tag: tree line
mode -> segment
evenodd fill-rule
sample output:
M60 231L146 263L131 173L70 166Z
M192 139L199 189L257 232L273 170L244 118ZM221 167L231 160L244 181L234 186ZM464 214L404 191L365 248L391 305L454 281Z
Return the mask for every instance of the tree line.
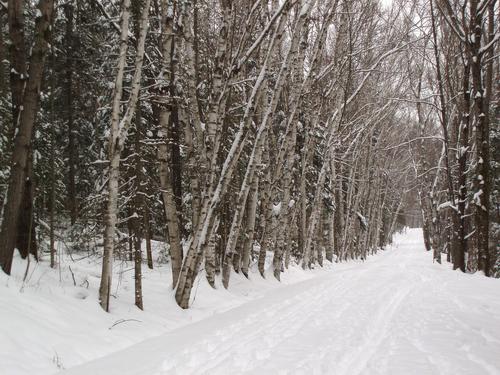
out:
M500 10L496 1L469 1L431 0L426 11L430 13L426 37L420 41L421 45L412 56L413 97L418 123L415 136L421 138L420 144L413 144L413 162L416 176L420 178L418 193L422 211L424 239L427 250L433 250L435 260L441 263L441 253L447 253L447 260L453 263L453 268L471 272L480 271L487 276L499 276L500 257L498 256L500 239L499 171L500 151L499 147L500 93L498 84L500 76L500 66L498 58L498 25ZM435 131L429 128L438 123L438 142L431 146L426 138ZM426 156L434 148L434 155L430 158Z

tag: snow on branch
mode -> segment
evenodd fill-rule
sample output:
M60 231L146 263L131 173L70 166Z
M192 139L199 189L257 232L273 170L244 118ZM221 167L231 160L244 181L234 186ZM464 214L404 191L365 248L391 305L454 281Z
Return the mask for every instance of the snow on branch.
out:
M446 208L452 208L454 210L458 212L458 208L451 203L453 202L447 201L443 203L442 203L437 207L437 211L439 211Z
M368 228L368 219L361 214L360 212L356 212L357 217L363 230L366 231Z
M496 32L494 36L491 41L479 49L479 53L482 54L483 54L489 51L500 38L500 32Z

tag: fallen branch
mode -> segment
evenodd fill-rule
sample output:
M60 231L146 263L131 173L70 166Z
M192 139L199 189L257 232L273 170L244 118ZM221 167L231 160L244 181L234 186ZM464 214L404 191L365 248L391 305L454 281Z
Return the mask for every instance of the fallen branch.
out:
M125 322L131 321L142 322L142 321L135 319L120 319L116 321L112 326L108 328L110 330L115 326Z

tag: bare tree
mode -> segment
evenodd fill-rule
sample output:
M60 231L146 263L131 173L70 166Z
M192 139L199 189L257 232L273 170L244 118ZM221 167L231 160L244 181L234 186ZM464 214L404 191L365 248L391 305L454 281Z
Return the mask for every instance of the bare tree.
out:
M104 237L104 254L99 294L100 304L105 311L109 311L114 245L117 216L120 158L135 111L140 89L145 43L148 27L148 19L150 0L145 0L141 14L140 25L140 34L137 46L135 60L135 70L131 85L131 92L128 100L125 114L120 120L120 111L123 86L123 77L125 68L128 43L130 8L130 0L125 0L122 7L121 32L121 39L119 59L113 97L113 109L108 147L109 166L108 171L108 186L106 214Z

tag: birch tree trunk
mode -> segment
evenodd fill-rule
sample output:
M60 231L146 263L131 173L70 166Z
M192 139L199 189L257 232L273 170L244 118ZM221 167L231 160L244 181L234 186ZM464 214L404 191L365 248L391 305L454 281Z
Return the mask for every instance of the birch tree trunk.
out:
M172 271L172 288L174 288L177 282L181 268L183 255L182 251L180 227L179 223L172 178L173 173L172 168L172 141L171 132L169 128L172 122L172 108L174 104L172 97L174 95L173 82L174 68L172 63L172 59L174 46L174 1L162 0L162 18L164 26L162 30L162 53L163 57L161 75L160 79L163 81L163 86L160 92L164 95L160 109L159 120L160 129L162 140L158 148L159 174L160 179L161 195L163 200L169 240Z
M259 178L260 168L254 175L250 190L250 197L247 203L247 209L246 238L243 246L243 250L241 262L241 269L243 274L248 278L249 276L249 268L255 235L255 226L259 192ZM259 158L255 161L257 165L261 164L263 149L258 155ZM262 148L264 148L263 144Z
M120 152L114 151L118 145L118 137L120 117L120 104L122 96L123 84L123 79L126 62L126 57L128 46L128 41L130 10L130 0L124 0L122 5L120 47L117 73L114 86L110 137L108 148L109 161L108 182L108 192L105 222L104 245L104 252L101 277L101 281L99 291L99 301L101 306L105 311L109 312L109 302L111 285L115 229L117 220L118 188Z
M309 224L307 229L307 233L306 240L304 248L304 254L302 263L302 267L305 269L306 267L311 268L311 254L313 246L313 241L315 237L315 233L321 208L323 188L325 183L327 169L326 165L327 165L330 159L329 153L330 155L333 151L333 149L327 148L327 152L316 183L316 189L309 219ZM330 137L327 138L330 140Z
M277 33L275 33L272 38L267 55L253 88L237 133L223 165L218 182L213 188L212 192L204 200L200 214L200 223L196 228L194 235L190 242L188 252L184 260L176 291L176 300L180 307L185 308L189 307L189 299L194 279L197 274L199 265L202 259L203 250L207 240L209 240L213 232L213 227L215 219L215 213L220 203L222 196L226 192L227 188L244 145L244 140L248 131L248 119L252 117L260 94L262 82L267 71L267 66L271 52L272 52L277 44ZM256 139L257 142L264 128L261 124ZM282 17L280 17L280 23L284 22ZM278 25L278 29L282 28ZM253 161L249 163L252 165Z
M198 68L196 64L196 27L195 22L196 6L195 2L185 1L181 3L182 8L181 12L183 17L181 25L185 48L184 63L186 68L187 92L187 111L189 119L187 126L192 126L194 136L192 140L194 149L190 156L190 183L192 199L191 207L192 209L192 227L197 228L199 224L200 220L202 196L202 188L200 179L204 177L208 172L208 164L204 134L198 102L197 86Z
M260 164L262 149L262 140L255 140L254 148L250 157L250 162L247 168L237 199L235 211L232 222L227 243L225 249L223 267L223 285L227 290L229 283L230 269L235 251L236 243L240 234L240 230L249 192L250 192L251 186L250 182L254 179L256 167Z
M137 45L135 60L135 69L126 111L120 121L120 108L123 85L123 78L126 62L127 46L129 30L130 8L130 0L124 0L122 10L120 45L120 52L118 62L118 66L113 97L111 125L108 149L109 158L107 204L105 218L104 243L104 252L100 287L99 292L99 299L101 306L105 311L109 312L112 276L113 256L115 244L115 232L117 220L120 157L126 140L128 131L135 111L140 89L145 43L148 27L148 19L150 0L145 0L141 14L139 39Z

